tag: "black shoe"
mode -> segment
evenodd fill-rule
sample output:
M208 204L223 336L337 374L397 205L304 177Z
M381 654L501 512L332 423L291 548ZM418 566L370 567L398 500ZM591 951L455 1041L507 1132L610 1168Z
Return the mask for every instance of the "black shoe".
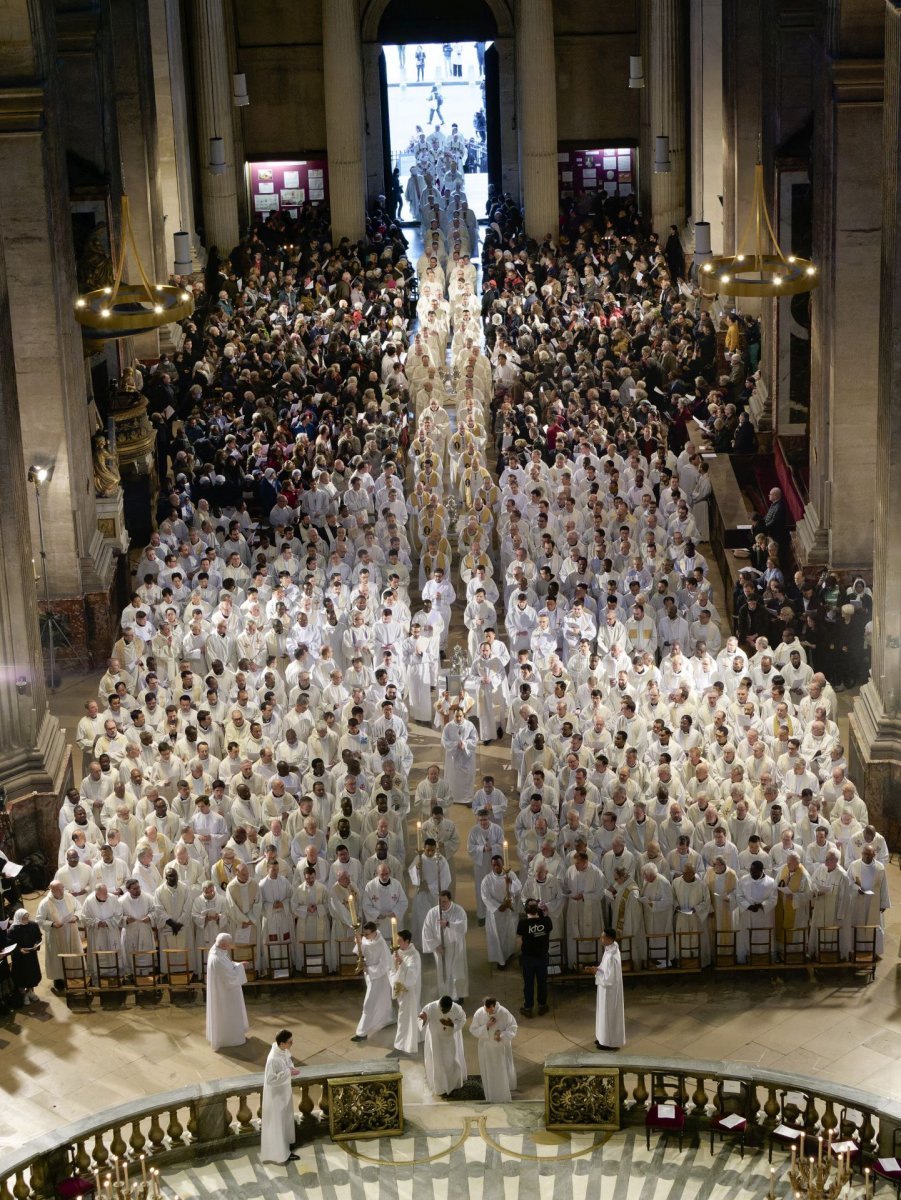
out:
M350 1040L354 1042L362 1042L367 1040L367 1035L353 1035Z
M532 1008L521 1007L519 1010L520 1014L530 1019L534 1016Z
M299 1155L292 1153L288 1157L287 1162L299 1161Z
M538 1005L538 1015L542 1016L549 1012L549 1006L545 1004L546 1005Z
M505 971L507 968L507 963L501 964L495 964L497 970L501 971Z
M478 921L478 926L480 927L484 927L486 922L485 918L479 918Z

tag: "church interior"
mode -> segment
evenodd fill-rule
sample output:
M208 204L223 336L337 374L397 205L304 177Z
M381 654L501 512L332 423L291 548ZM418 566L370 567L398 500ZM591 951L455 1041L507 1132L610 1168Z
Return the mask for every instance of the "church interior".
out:
M0 7L0 545L4 568L0 618L0 1200L174 1200L243 1190L248 1197L567 1197L868 1198L901 1188L901 524L901 154L901 3L880 0L7 0ZM436 1085L431 1004L453 991L438 890L461 912L468 983L456 1086ZM247 1038L213 1049L207 963L220 930L244 981ZM289 1161L261 1161L270 1047L293 1031ZM364 920L397 972L405 921L413 931L417 1003L395 982L389 1023L365 1025L375 985ZM481 1005L512 1018L508 1084L496 1085L471 1020ZM522 939L528 895L555 924L533 1010ZM601 1042L603 932L613 929L625 1041ZM393 917L377 889L387 860L403 894ZM231 880L260 896L245 923ZM580 905L585 871L598 881L597 903ZM417 1049L400 1049L403 1004ZM334 847L351 844L349 883Z

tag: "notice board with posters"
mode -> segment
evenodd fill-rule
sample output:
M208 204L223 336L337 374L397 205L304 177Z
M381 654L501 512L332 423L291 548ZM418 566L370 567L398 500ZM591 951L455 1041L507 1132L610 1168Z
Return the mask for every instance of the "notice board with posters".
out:
M590 193L603 192L608 195L627 194L635 190L635 149L627 148L590 148L559 151L558 156L558 183L561 197L567 197L582 191Z
M328 202L328 177L327 160L316 160L277 160L257 161L248 163L251 210L254 216L265 217L268 212L282 211L295 218L299 208L308 201L315 205Z

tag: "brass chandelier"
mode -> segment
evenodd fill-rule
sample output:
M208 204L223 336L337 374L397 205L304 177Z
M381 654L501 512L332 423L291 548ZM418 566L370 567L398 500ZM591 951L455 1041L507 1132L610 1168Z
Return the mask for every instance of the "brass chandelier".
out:
M121 248L114 266L115 273L112 285L96 289L78 296L75 302L75 318L81 326L84 339L99 342L138 335L190 316L194 308L193 295L181 285L150 283L142 264L132 228L127 194L123 194L121 200ZM130 246L140 283L122 283L127 252Z
M751 211L738 243L738 251L733 255L720 255L710 258L700 266L699 279L702 289L710 294L723 294L735 296L775 297L804 293L816 287L819 282L817 267L809 260L792 255L784 255L779 245L766 204L762 163L755 166L753 201Z

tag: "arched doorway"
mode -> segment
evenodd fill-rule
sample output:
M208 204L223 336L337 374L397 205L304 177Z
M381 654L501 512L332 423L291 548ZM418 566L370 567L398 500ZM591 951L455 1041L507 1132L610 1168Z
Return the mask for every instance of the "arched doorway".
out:
M391 171L401 157L414 126L437 116L427 103L432 80L425 78L431 57L431 76L438 76L440 91L445 93L444 119L448 133L453 119L472 136L468 160L481 176L478 203L472 203L478 217L483 215L488 180L499 190L518 190L517 148L513 96L513 21L509 0L436 0L418 11L403 0L364 0L360 16L363 42L367 172L370 200L380 193L390 195ZM400 47L406 47L407 90L421 119L401 118L392 132L390 116L401 89L389 95L393 82L399 85ZM481 90L481 101L469 113L463 100L466 82L476 82ZM427 67L418 81L414 57L418 46L426 47ZM447 44L464 49L451 51L461 61L457 67L439 57ZM473 51L478 42L483 46L480 52ZM475 123L471 120L481 110Z

